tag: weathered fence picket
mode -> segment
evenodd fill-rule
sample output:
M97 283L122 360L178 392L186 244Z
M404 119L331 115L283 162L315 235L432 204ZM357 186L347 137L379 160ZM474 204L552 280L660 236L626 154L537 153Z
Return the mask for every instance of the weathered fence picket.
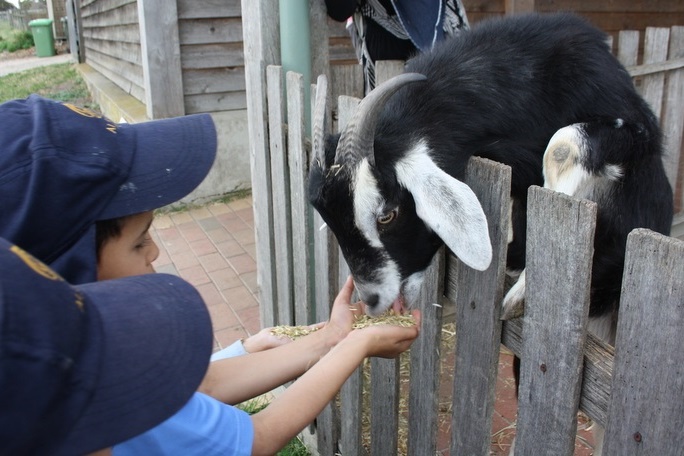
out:
M456 304L456 319L457 323L453 394L453 414L451 428L451 453L456 454L487 454L491 432L501 335L500 306L493 303L500 303L503 298L506 250L509 226L511 171L508 166L482 159L472 159L468 166L465 181L473 190L482 203L487 218L493 250L492 264L487 270L479 272L467 267L450 254L448 258L446 297ZM473 328L470 332L459 328Z
M643 229L638 229L629 234L616 346L615 365L610 402L608 426L606 430L605 454L634 454L681 455L683 450L682 436L684 385L684 353L681 334L684 323L684 243Z
M533 186L528 193L528 222L526 256L526 279L524 333L522 344L520 392L518 396L518 412L516 440L516 450L521 454L535 454L541 447L549 454L573 454L580 392L583 352L589 308L589 295L596 213L596 204L585 200L581 201Z
M294 321L293 312L293 297L292 293L293 285L292 260L292 218L290 214L290 201L289 194L290 178L288 168L288 158L284 114L282 71L281 66L268 66L267 71L268 105L271 185L272 190L273 226L273 232L279 234L273 238L273 258L275 267L273 273L276 279L274 292L277 297L277 305L272 310L273 314L277 315L277 321L283 324Z
M362 411L363 368L359 366L340 390L340 418L341 422L339 451L346 456L357 456L362 454ZM347 96L340 96L338 100L338 130L342 130L357 106L360 99ZM338 284L342 283L349 274L349 269L340 251L339 257Z
M317 453L350 456L367 454L436 454L440 361L445 357L454 356L450 448L451 455L489 453L499 354L501 343L522 358L516 451L520 454L572 454L578 408L606 428L605 454L681 454L684 389L684 341L679 335L684 324L684 242L640 229L630 234L616 349L587 333L588 295L596 205L533 186L529 194L526 317L501 323L499 317L504 288L509 215L510 168L478 157L469 163L465 179L483 204L493 245L493 265L480 273L465 266L446 249L441 250L428 270L421 301L423 316L421 336L411 348L409 388L401 388L398 361L373 359L370 364L370 383L365 387L364 369L359 368L345 384L337 401L333 401L316 420ZM274 220L262 252L272 251L268 270L260 273L261 280L271 280L265 288L278 298L273 306L262 294L262 320L267 324L307 324L328 318L330 303L349 272L335 239L306 199L306 176L312 149L323 145L310 143L304 132L304 89L301 76L291 72L284 76L279 66L264 70L268 87L268 150L258 163L270 195L266 214L256 220ZM681 209L681 154L684 125L684 27L646 30L643 64L638 64L639 32L620 32L616 52L661 120L667 149L666 166ZM335 95L345 92L359 97L363 84L358 65L331 70L328 106L328 128L341 129L355 108L359 98ZM440 353L440 334L445 320L456 321L456 350L451 353ZM405 446L398 439L401 420L397 411L400 398L408 391L408 418ZM402 65L378 63L378 79L385 79L400 71ZM364 389L368 391L370 410L364 410ZM317 84L311 93L322 94Z

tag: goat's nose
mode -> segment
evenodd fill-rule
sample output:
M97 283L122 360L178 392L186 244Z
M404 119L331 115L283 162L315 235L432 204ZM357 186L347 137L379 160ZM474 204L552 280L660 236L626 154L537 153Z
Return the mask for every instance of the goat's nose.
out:
M377 294L373 294L369 295L363 299L366 305L372 308L376 307L378 304L379 299L379 295Z

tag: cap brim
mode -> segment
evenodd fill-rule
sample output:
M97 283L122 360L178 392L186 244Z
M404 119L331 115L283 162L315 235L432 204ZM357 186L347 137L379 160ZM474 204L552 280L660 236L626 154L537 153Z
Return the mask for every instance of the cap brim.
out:
M134 124L120 124L117 128L118 133L129 137L128 143L133 144L135 148L129 174L117 193L98 218L103 219L116 218L156 209L175 202L188 195L204 180L215 160L217 144L216 130L211 116L207 114L199 114Z
M87 353L86 356L100 356L99 376L92 397L59 450L59 454L82 454L105 448L143 433L170 417L183 406L197 389L206 372L212 348L212 328L207 308L195 288L178 277L165 274L146 275L89 284L76 287L85 297L87 312L94 310L93 317L99 319L102 331L92 337L100 340L101 348L98 353Z

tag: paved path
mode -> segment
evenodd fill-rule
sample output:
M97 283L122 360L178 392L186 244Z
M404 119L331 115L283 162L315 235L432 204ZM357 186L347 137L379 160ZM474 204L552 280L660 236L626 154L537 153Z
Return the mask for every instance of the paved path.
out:
M31 57L6 60L0 61L0 77L10 74L27 70L43 66L71 62L73 62L71 54L60 54L49 57L37 57L33 56Z
M170 273L184 278L196 287L205 300L212 318L215 349L226 347L236 340L256 333L261 328L256 278L256 251L251 197L225 203L214 203L193 209L156 216L152 228L151 233L160 248L160 257L153 263L157 272Z

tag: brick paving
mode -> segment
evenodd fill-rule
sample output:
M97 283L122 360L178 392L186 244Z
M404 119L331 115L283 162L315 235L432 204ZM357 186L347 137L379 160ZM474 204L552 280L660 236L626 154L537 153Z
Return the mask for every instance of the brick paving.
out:
M160 255L155 264L156 271L180 276L194 285L206 301L213 323L215 350L228 346L236 340L258 332L260 328L260 320L256 276L256 261L254 233L254 222L251 197L225 203L215 203L181 212L174 212L157 216L153 223L151 234L160 248ZM502 347L499 363L499 376L497 383L495 412L493 417L491 455L507 455L514 436L517 407L512 369L513 355ZM575 456L590 456L593 452L591 431L579 430L575 445ZM450 422L441 422L438 440L438 455L449 455ZM444 381L445 396L451 394L451 382Z
M213 323L215 349L224 348L239 339L258 332L260 325L256 278L256 263L252 204L251 197L225 203L215 203L181 212L169 213L155 217L151 232L160 248L160 255L155 264L156 271L181 276L195 286L206 301Z

